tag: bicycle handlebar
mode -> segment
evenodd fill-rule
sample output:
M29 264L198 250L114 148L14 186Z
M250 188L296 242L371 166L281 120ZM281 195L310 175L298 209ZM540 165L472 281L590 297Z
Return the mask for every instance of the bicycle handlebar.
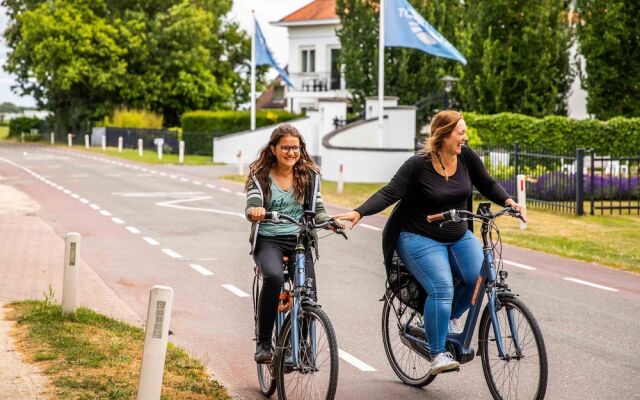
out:
M304 224L285 214L280 213L276 211L273 211L265 213L264 219L274 223L281 223L285 222L294 224L304 228L308 228ZM334 231L336 233L342 236L346 239L348 238L342 227L335 222L332 218L331 220L317 224L315 222L311 228L316 229L323 229L327 227L331 227Z
M466 210L458 210L454 209L444 212L427 216L427 220L429 223L441 221L446 222L450 221L455 222L476 218L484 220L488 220L495 219L505 214L507 214L524 222L522 214L514 209L510 206L508 206L495 213L490 213L487 215L481 215L475 214Z

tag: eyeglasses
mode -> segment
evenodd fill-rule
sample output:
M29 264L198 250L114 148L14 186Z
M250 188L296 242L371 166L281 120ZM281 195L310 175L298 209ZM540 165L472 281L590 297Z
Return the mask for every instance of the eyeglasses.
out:
M301 148L301 146L297 145L291 146L281 145L283 146L279 146L281 151L285 152L283 153L288 153L291 151L293 151L295 153L299 153Z

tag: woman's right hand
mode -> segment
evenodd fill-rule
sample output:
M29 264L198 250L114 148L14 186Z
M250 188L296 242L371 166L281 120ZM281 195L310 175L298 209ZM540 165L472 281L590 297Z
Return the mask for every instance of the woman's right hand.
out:
M259 207L254 207L249 209L249 218L251 221L258 222L263 220L265 216L266 212L265 208Z
M350 229L353 229L357 223L358 223L361 218L361 217L360 213L354 210L333 217L340 223L343 221L350 221L351 223Z

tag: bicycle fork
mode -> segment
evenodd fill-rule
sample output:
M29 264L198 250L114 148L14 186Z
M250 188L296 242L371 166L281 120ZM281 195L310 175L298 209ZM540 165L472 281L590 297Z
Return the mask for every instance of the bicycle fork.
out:
M309 326L305 326L305 332L301 332L301 328L298 319L302 308L301 293L306 284L305 264L306 260L303 247L297 247L295 269L296 292L294 294L294 299L291 312L291 336L292 356L291 363L296 366L300 366L300 339L302 334L308 335L311 354L307 355L315 366L317 347L316 327L314 319L310 321Z

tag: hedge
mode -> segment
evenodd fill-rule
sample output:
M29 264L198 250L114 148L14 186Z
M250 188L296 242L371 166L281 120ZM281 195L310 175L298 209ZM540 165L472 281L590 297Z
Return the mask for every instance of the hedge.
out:
M226 135L231 133L243 131L250 129L250 111L200 111L183 113L182 120L183 139L190 154L212 154L212 149L213 137ZM256 127L260 127L272 125L300 117L300 115L277 109L269 110L257 110L256 117Z
M616 117L607 121L593 120L576 120L561 116L549 116L542 118L535 118L519 114L505 113L490 115L482 115L471 112L467 112L463 115L470 130L477 134L482 145L493 147L498 146L511 145L517 141L525 148L533 148L544 151L573 154L576 148L594 149L597 154L608 155L620 155L637 154L640 150L640 118L632 118Z
M36 117L17 117L12 119L9 123L9 137L20 137L21 133L25 133L29 134L32 129L40 129L42 121Z

